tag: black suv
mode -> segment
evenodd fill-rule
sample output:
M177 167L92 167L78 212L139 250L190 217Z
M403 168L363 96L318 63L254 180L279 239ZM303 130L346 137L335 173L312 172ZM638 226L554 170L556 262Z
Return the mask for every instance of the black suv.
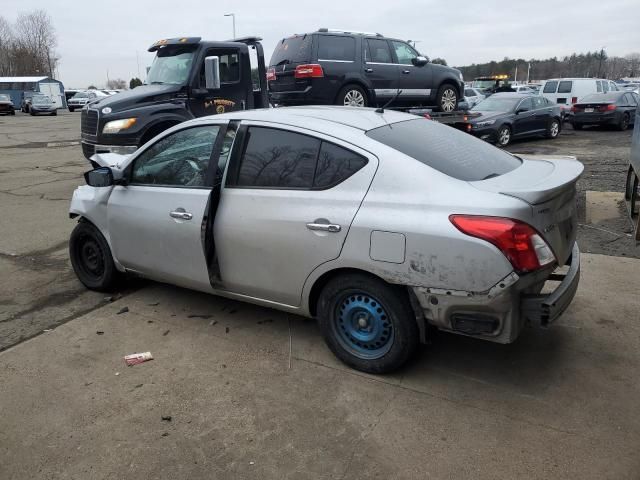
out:
M383 104L402 90L394 106L430 106L446 112L456 110L459 101L463 96L464 85L461 72L453 68L431 63L405 41L387 38L376 33L349 32L321 29L316 32L294 36L281 40L274 51L267 74L272 103L283 105L332 104L358 106L370 106Z

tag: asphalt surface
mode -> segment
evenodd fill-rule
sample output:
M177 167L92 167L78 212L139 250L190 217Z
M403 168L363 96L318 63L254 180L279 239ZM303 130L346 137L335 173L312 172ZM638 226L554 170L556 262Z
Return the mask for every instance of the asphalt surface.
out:
M313 321L160 284L135 281L111 298L82 288L68 265L67 238L75 223L66 215L71 194L88 165L78 147L79 113L61 112L58 117L0 117L0 197L4 214L0 219L0 384L0 479L67 478L440 478L507 479L522 478L637 479L640 475L640 411L636 405L640 394L640 332L638 324L640 263L627 235L629 229L618 201L629 156L630 133L604 130L564 131L558 141L534 140L511 145L512 152L575 155L587 166L580 184L581 224L579 240L582 250L610 255L583 254L583 273L577 297L558 323L548 330L527 329L516 344L504 346L439 333L411 365L394 376L364 376L341 365L325 347ZM153 361L126 368L123 355L151 350Z

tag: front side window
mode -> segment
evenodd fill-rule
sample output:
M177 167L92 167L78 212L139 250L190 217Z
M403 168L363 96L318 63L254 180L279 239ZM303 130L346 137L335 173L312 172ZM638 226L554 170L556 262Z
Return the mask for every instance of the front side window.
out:
M205 177L215 140L219 130L218 126L209 125L184 129L161 139L141 154L134 162L129 181L133 184L163 186L197 187L205 187Z
M487 179L507 173L519 167L522 163L518 158L460 131L438 123L421 119L416 119L390 124L367 131L367 136L413 158L417 161L453 178L465 181L477 181Z
M412 64L412 59L416 58L418 55L416 51L406 43L397 41L391 41L399 64L410 65Z
M573 82L571 81L562 81L560 82L559 83L557 93L571 93L572 89Z
M547 99L537 96L533 98L534 108L535 109L545 108L548 106Z
M374 39L367 39L365 42L365 61L369 62L378 63L392 63L392 59L390 50L388 44L386 40Z
M355 60L355 41L354 37L340 36L318 35L318 52L317 56L319 61L324 60L353 61Z
M258 127L250 127L247 131L246 147L241 158L236 186L261 188L262 187L288 189L308 189L312 187L317 157L321 141L309 136L277 129Z
M556 90L558 85L558 81L548 81L547 83L546 81L543 91L543 93L556 93Z
M533 109L533 103L531 98L528 98L521 101L517 108L517 110L524 111L529 111Z

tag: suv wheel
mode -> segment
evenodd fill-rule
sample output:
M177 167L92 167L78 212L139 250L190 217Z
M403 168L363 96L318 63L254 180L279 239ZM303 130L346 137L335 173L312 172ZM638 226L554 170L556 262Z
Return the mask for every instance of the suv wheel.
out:
M355 273L339 276L330 281L323 289L318 302L318 320L327 345L338 358L351 367L364 372L373 373L383 373L390 372L402 366L416 352L419 342L419 334L416 320L406 292L400 287L389 285L381 280L367 275Z
M444 84L439 88L437 96L437 106L441 112L451 112L457 109L459 99L458 98L458 94L455 88L448 84Z
M339 93L336 102L337 105L350 106L360 107L364 107L368 106L368 103L366 94L362 88L356 85L348 85L343 87Z

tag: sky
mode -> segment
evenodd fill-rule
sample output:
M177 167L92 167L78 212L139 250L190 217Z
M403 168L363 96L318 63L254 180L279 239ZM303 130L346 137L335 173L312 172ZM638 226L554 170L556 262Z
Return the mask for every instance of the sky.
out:
M465 65L509 58L546 58L596 50L604 47L610 57L640 51L640 0L538 0L530 2L502 0L484 0L480 2L457 2L437 0L395 0L391 1L327 0L316 2L284 0L273 2L246 0L239 2L220 0L209 2L194 0L141 0L127 2L89 2L77 0L3 0L0 14L12 23L21 12L44 8L51 15L58 37L57 53L60 58L58 77L68 88L104 87L108 77L128 80L136 75L144 79L145 68L154 58L146 49L157 39L187 36L200 36L208 40L226 40L232 37L232 19L223 14L236 13L236 36L260 36L268 61L278 40L292 34L312 32L321 27L374 32L401 39L418 41L417 50L431 58L444 57L450 65Z

